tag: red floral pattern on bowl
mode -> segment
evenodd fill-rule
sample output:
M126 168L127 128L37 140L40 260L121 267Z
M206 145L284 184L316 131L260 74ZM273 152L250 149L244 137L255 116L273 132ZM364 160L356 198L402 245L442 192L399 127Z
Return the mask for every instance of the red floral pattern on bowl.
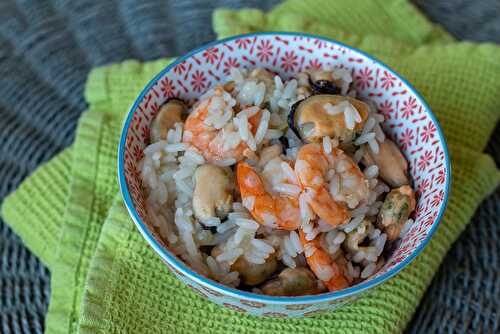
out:
M219 304L258 315L275 315L301 316L341 306L343 302L336 302L352 295L356 295L384 281L399 271L421 252L439 223L446 205L450 181L450 164L445 141L438 122L423 99L408 83L392 70L371 56L341 43L316 36L291 33L263 33L245 35L214 42L198 49L179 59L155 77L139 96L129 113L123 129L119 150L119 169L120 185L128 210L142 234L178 277L196 289L207 291L208 298ZM304 69L324 66L336 66L346 68L352 71L355 86L361 96L371 97L385 117L384 130L399 146L409 161L410 171L418 197L417 208L413 215L415 222L398 247L379 272L360 284L342 291L315 296L284 298L257 295L225 287L192 271L169 251L155 237L145 209L145 196L137 166L143 155L143 151L149 140L149 123L165 100L173 96L192 101L209 88L224 80L232 67L241 68L264 67L287 78ZM300 304L313 305L302 310Z

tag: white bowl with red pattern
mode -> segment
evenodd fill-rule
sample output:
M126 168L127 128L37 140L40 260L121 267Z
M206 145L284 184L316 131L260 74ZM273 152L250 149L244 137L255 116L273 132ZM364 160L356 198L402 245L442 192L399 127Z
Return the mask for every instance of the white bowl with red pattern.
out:
M125 120L120 140L118 168L120 187L125 203L132 218L141 233L174 274L198 294L216 303L235 310L256 315L280 317L307 316L334 309L357 298L364 292L389 279L409 264L423 250L435 231L445 211L451 180L450 161L443 133L436 118L424 100L410 84L392 69L370 55L342 43L322 37L297 33L272 33L241 35L209 43L179 58L153 78L137 98ZM204 91L227 78L231 67L246 68L264 67L287 78L308 67L319 68L323 66L339 66L352 70L354 83L359 95L371 98L385 116L384 130L398 145L406 157L410 166L409 170L418 196L416 209L412 216L415 222L398 247L380 271L361 283L340 291L301 297L278 297L256 294L227 287L195 272L169 250L167 243L163 241L147 217L145 206L145 193L137 167L149 139L149 125L159 108L168 98L177 97L191 101L197 99Z

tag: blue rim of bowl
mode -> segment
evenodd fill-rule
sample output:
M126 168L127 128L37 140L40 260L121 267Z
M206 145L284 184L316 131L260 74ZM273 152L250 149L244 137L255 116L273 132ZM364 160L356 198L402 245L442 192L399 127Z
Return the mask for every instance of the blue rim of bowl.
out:
M351 296L378 285L394 276L415 259L422 251L429 242L441 221L447 205L451 183L451 164L448 150L444 135L438 120L425 100L409 82L380 60L360 50L333 39L306 33L290 32L262 32L237 35L205 44L178 58L153 78L141 92L129 111L123 124L118 151L118 173L120 189L127 208L136 225L140 232L162 259L177 270L202 286L206 286L222 294L239 299L246 299L258 302L274 304L292 304L326 302ZM393 75L403 81L427 111L430 117L435 123L440 140L443 146L446 168L446 178L447 182L443 204L434 224L426 237L416 249L403 261L384 274L371 280L362 282L354 286L338 291L314 295L298 297L276 297L251 293L225 286L198 273L193 270L160 244L141 220L134 206L125 180L124 163L125 144L128 130L134 113L146 94L156 82L175 66L195 54L210 47L241 38L257 36L270 36L268 35L289 36L311 38L339 45L345 48L361 54L384 68Z

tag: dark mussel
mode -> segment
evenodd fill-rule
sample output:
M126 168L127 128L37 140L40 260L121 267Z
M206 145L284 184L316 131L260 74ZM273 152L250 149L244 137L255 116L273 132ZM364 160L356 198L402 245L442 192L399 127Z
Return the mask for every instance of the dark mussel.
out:
M340 86L333 80L331 72L320 70L312 71L309 75L309 82L312 89L315 94L340 94L341 90Z

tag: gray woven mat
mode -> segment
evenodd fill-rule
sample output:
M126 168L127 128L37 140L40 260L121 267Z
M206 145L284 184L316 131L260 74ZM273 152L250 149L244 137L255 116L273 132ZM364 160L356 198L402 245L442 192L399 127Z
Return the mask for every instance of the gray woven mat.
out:
M0 181L0 201L42 162L46 161L72 142L77 119L86 106L82 93L87 74L92 67L131 58L145 60L180 54L214 38L210 25L211 11L220 6L239 8L243 6L268 9L279 1L197 1L149 0L145 1L53 0L49 1L1 0L0 5ZM500 281L494 277L499 273L500 229L497 223L500 212L500 190L481 205L472 223L450 252L427 293L408 330L409 333L452 332L500 332ZM50 294L50 273L23 245L21 240L0 220L0 333L42 333ZM500 3L496 0L476 2L462 0L425 2L421 0L416 3L434 21L438 22L459 38L500 41ZM497 130L489 149L500 162L500 130Z

